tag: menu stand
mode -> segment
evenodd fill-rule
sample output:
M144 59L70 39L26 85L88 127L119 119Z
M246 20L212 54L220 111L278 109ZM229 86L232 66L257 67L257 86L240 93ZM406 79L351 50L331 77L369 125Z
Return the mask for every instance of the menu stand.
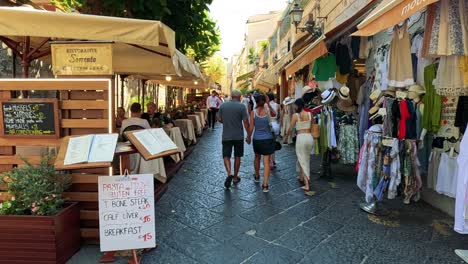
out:
M126 132L126 137L130 140L131 144L123 143L118 143L117 148L115 154L116 157L119 157L120 169L120 174L125 175L130 169L130 154L140 153L145 160L152 160L176 154L178 154L178 151L169 151L159 154L155 155L151 155L146 149L134 136L132 132ZM102 263L111 263L115 262L115 251L111 251L109 252L105 252L98 262ZM129 262L129 264L139 264L139 259L136 250L132 250L132 258ZM144 249L143 252L144 253L148 252L154 249Z

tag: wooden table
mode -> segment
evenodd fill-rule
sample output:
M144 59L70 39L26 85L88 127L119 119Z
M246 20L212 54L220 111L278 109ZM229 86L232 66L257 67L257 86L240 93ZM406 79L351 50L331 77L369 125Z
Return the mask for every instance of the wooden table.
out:
M174 121L174 122L177 127L179 127L180 131L185 139L189 141L189 144L194 144L198 141L196 141L196 137L194 125L193 121L189 119L178 119Z

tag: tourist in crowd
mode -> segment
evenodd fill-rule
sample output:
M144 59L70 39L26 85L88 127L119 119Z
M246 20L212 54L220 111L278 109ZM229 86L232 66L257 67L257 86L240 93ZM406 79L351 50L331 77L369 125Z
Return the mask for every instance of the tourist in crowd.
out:
M286 144L289 136L290 136L294 127L296 128L297 137L296 138L296 153L299 165L299 173L300 171L299 181L305 185L302 188L306 196L313 196L315 192L310 191L310 154L313 148L314 144L314 140L312 134L312 125L315 121L311 113L304 110L305 104L303 99L300 98L294 101L296 113L292 116L291 120L291 124L286 135L285 134L284 143Z
M222 150L225 168L227 173L227 177L225 181L225 188L229 189L232 183L237 186L241 179L238 175L241 162L241 157L243 157L244 149L244 127L247 131L249 127L247 110L245 109L244 105L240 103L241 91L233 89L231 93L231 100L221 105L219 112L219 121L223 124L222 143ZM231 157L233 149L235 158L234 165L234 176L231 172Z
M250 123L248 135L246 140L249 145L252 140L252 133L253 135L253 147L255 154L255 159L254 163L255 171L255 182L260 182L260 166L261 156L263 156L263 162L264 168L263 177L264 175L262 188L264 192L268 192L269 188L268 183L269 183L270 165L270 156L275 152L275 143L272 131L269 124L269 115L272 117L276 117L276 113L269 103L269 98L262 94L257 94L255 97L256 103L256 107L250 114Z
M275 142L280 132L280 126L278 121L280 112L279 110L279 106L275 101L275 95L272 93L268 93L267 95L269 99L269 104L276 114L276 116L274 117L270 117L271 125L271 127L275 136ZM272 154L270 160L270 165L272 169L276 169L276 167L275 154Z
M122 122L126 119L126 112L124 108L122 107L118 107L117 109L116 122L116 126L117 128L121 128L122 126Z
M250 102L252 93L250 92L248 92L243 98L241 102L246 108L248 112L249 114L251 110L250 107Z
M207 99L207 103L206 103L208 110L208 118L209 128L210 126L212 130L214 130L216 122L216 119L217 113L222 102L219 98L217 92L213 90L211 96L210 95Z
M141 118L142 114L142 111L141 104L137 103L133 103L130 108L131 113L131 117L127 119L123 120L121 128L121 134L127 127L132 126L139 126L145 129L147 129L151 128L151 127L146 119Z
M147 120L151 127L159 127L160 125L159 116L160 114L156 112L157 108L156 104L153 102L151 102L147 104L147 113L142 114L141 118L142 118Z

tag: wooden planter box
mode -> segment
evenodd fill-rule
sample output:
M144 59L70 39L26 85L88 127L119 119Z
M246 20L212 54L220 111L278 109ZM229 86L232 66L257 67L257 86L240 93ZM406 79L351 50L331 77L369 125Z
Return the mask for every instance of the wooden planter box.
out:
M0 263L19 264L19 263L40 264L64 263L76 253L80 247L80 221L79 208L77 203L69 203L61 212L54 216L0 216Z

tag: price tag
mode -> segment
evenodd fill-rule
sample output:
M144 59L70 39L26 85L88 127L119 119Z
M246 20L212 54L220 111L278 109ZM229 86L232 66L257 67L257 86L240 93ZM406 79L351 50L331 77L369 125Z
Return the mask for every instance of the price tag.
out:
M396 97L402 99L404 99L408 97L408 93L404 91L397 91L396 93Z
M383 139L382 140L382 144L387 147L393 147L393 139L385 138Z

